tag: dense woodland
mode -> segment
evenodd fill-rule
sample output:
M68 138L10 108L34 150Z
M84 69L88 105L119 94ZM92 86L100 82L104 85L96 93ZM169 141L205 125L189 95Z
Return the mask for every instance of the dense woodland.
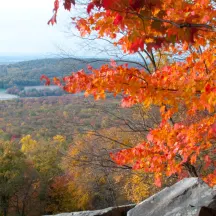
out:
M132 170L132 166L128 165L118 166L110 157L110 153L114 153L123 148L130 148L145 138L151 128L160 123L161 118L157 107L152 107L150 110L138 105L128 108L120 107L121 96L115 97L108 95L107 99L102 101L96 101L92 98L87 98L70 95L63 96L22 99L1 101L0 106L1 111L0 118L1 167L0 172L0 199L4 201L0 205L0 211L7 215L30 215L35 216L39 215L93 209L100 209L105 207L138 202L162 189L154 186L154 175L137 170ZM173 175L164 179L162 187L169 186L178 180L179 176ZM184 108L182 112L175 116L174 121L181 119L184 114Z
M59 97L49 97L26 99L19 99L8 101L2 101L0 105L1 152L0 189L0 199L5 201L0 204L0 211L5 212L9 215L38 215L69 211L74 211L88 209L98 209L110 206L138 202L158 190L152 183L152 176L138 171L132 171L131 166L117 166L110 158L109 154L125 147L130 147L145 137L148 130L160 121L158 110L154 108L154 112L145 111L139 106L128 109L120 108L121 97L108 96L107 100L95 102L92 98L86 98L69 95ZM174 176L163 184L168 185L177 180Z

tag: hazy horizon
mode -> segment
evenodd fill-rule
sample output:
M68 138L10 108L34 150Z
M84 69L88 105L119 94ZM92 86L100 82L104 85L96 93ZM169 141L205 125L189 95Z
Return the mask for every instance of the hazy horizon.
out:
M71 13L68 12L61 9L58 14L58 24L53 26L51 25L47 25L48 20L52 17L52 12L54 0L39 0L35 1L23 0L16 1L16 0L6 1L1 2L0 13L0 26L1 30L0 39L1 43L0 50L0 56L4 56L25 55L52 55L60 52L60 49L66 50L71 47L75 43L74 39L69 38L68 34L64 32L69 30L67 26L70 22ZM76 13L76 8L73 8L73 13Z

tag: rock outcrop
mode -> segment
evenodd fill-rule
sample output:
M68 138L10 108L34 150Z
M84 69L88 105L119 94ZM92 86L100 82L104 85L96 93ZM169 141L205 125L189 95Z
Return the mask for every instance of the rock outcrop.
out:
M57 216L126 216L128 211L136 205L131 204L133 205L128 205L116 207L112 207L100 210L88 211L75 212L69 213L63 213L55 215Z
M129 211L127 216L216 216L215 211L216 213L216 207L215 209L216 201L216 192L201 180L197 178L186 178L177 183L170 187L164 189L160 192L152 196L140 203L134 208Z
M91 211L87 211L68 213L62 213L55 216L216 216L216 188L212 189L199 178L186 178L177 183L170 187L165 188L161 191L145 200L137 205L131 205L116 207L112 207L100 210Z

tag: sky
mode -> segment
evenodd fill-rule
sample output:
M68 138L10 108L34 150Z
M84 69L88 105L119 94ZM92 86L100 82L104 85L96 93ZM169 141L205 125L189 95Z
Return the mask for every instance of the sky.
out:
M47 55L52 55L62 52L59 50L66 50L73 49L76 43L75 39L70 38L70 34L65 32L69 32L68 27L70 23L71 13L68 12L62 9L59 11L58 18L58 24L53 26L51 25L47 25L47 21L52 17L52 13L53 5L54 0L0 0L0 27L1 31L0 36L0 55L36 55L40 54ZM75 11L77 9L72 9Z

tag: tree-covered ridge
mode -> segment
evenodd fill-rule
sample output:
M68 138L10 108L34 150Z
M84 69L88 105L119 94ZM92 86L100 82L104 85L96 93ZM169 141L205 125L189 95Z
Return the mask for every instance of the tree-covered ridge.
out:
M41 85L40 78L42 74L46 74L52 77L57 76L62 76L68 74L72 72L73 68L80 69L84 66L83 65L81 61L77 61L73 59L44 59L40 60L35 60L22 62L8 65L0 65L0 76L1 78L0 83L0 87L3 88L13 87L14 85L19 86L28 86Z
M35 86L42 85L42 82L40 80L41 76L44 75L51 77L63 77L75 71L83 69L87 69L89 64L97 68L103 64L110 61L106 59L100 59L88 58L84 59L80 58L74 59L76 58L57 58L55 59L44 59L27 61L6 65L0 65L0 88L6 89L12 87L16 86L20 88L27 86Z

